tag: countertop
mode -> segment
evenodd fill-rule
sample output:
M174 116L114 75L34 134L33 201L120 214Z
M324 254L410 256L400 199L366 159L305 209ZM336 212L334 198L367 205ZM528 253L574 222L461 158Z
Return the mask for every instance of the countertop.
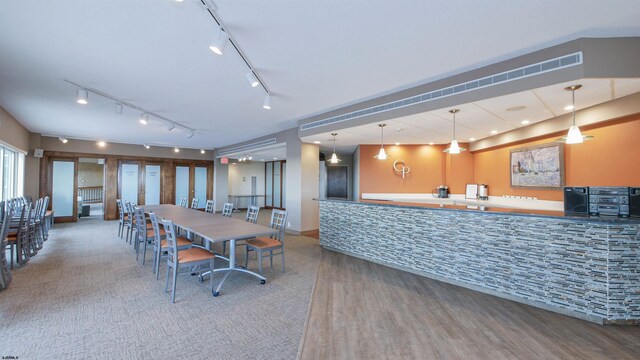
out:
M402 202L378 200L354 200L334 199L329 198L325 199L315 199L319 201L331 201L378 206L386 206L402 208L421 208L446 211L462 211L490 215L506 215L544 217L550 217L571 220L595 222L600 222L616 224L640 224L640 218L628 218L608 216L568 215L561 211L538 210L524 209L507 208L491 206L471 205L445 204L438 204L415 202Z

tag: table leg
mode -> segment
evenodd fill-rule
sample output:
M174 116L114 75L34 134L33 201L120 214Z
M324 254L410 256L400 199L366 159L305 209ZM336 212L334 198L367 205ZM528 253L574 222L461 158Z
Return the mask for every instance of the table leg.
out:
M211 292L214 297L218 296L221 289L225 281L232 271L240 272L249 274L254 276L260 279L260 284L265 284L266 278L259 274L248 270L243 268L236 267L236 257L235 253L236 247L236 240L234 238L229 241L230 245L229 268L224 268L214 269L213 272L219 272L226 271L225 275L219 283L217 287ZM204 273L204 275L208 273Z

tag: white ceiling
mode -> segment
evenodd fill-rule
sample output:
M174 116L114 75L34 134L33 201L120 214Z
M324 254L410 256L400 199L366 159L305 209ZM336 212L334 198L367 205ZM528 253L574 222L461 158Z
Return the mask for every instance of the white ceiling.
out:
M237 160L243 157L252 157L251 161L262 161L260 162L279 160L286 160L286 142L277 144L265 146L247 151L230 154L226 157L233 160Z
M640 8L638 0L531 1L527 0L445 1L372 1L280 0L214 1L219 16L273 94L271 111L261 109L264 92L259 88L250 88L244 77L247 69L239 57L229 50L224 56L215 56L206 48L215 34L214 22L197 1L147 0L134 1L114 0L1 0L0 5L0 104L33 132L79 138L192 148L211 148L229 145L293 127L299 119L392 91L433 80L580 37L640 36ZM115 115L112 101L90 95L90 103L84 107L74 102L76 88L62 80L67 79L109 94L198 130L194 138L188 139L184 131L169 131L155 120L145 127L136 122L140 112L126 109L123 115ZM474 110L462 109L461 120Z
M582 88L576 91L576 109L578 110L632 94L640 91L640 79L583 79L579 80L483 100L455 106L461 111L456 115L456 139L460 142L469 142L472 137L476 140L495 135L490 132L496 130L497 134L533 124L560 115L571 113L565 107L571 104L571 93L563 89L572 84L582 84ZM426 144L431 143L444 144L452 140L453 120L450 108L446 108L385 121L385 144ZM352 153L358 144L380 144L381 131L377 124L367 124L337 131L336 151L340 153ZM332 153L334 142L328 141L334 131L301 138L305 142L321 141L321 151ZM530 124L522 124L522 120L528 120ZM520 110L512 111L517 107L525 107Z

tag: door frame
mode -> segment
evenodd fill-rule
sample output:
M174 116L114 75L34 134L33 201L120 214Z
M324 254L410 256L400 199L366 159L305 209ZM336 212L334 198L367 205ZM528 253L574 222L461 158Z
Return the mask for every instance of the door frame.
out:
M73 216L68 216L58 217L54 215L55 222L63 223L76 222L78 221L78 203L77 205L78 187L77 181L78 173L78 167L79 157L48 157L48 176L47 193L50 194L50 201L49 208L53 210L53 165L54 161L67 162L74 162L73 190Z
M188 205L190 208L191 202L195 195L195 167L204 167L207 169L206 186L206 199L212 199L213 193L213 164L205 164L181 161L177 161L173 163L173 167L172 172L174 185L173 194L174 199L173 203L175 203L179 200L176 197L177 180L176 182L177 168L178 166L185 167L189 167L189 190ZM198 207L203 209L205 204L200 204L199 202Z
M276 160L272 161L266 161L265 164L265 209L274 209L285 210L286 208L283 202L283 195L285 194L282 192L287 190L283 188L283 181L284 177L283 170L284 164L286 164L286 160ZM275 164L278 163L280 167L280 181L279 185L280 189L280 202L281 207L276 207L272 205L276 203L273 201L275 192L274 191L275 187L274 180L273 182L275 172L272 167L271 179L272 189L271 194L272 200L271 202L272 206L267 206L267 182L268 184L267 175L267 163L273 163L275 169Z

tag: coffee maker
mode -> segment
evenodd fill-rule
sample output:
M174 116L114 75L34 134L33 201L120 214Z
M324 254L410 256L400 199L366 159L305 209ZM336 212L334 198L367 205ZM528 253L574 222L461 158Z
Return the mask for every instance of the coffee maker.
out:
M448 186L444 185L440 185L433 191L432 195L437 198L447 198L449 197L449 193Z
M481 200L489 200L488 191L488 185L483 184L479 184L478 187L478 193L477 191L478 199Z

